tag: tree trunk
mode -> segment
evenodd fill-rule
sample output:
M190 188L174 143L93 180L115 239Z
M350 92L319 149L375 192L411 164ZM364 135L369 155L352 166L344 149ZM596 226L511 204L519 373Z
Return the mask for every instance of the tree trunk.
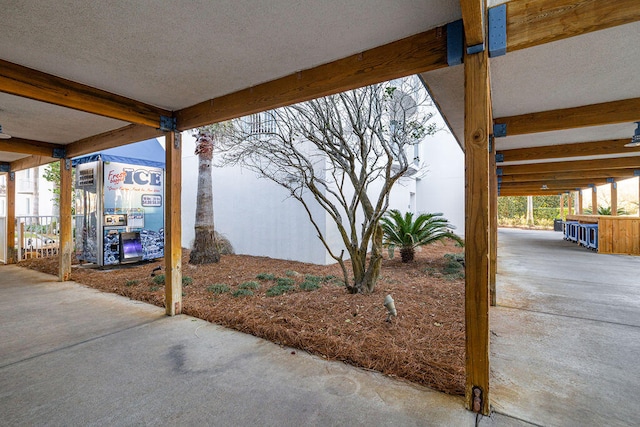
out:
M414 260L415 253L415 249L412 247L402 247L400 250L401 259L403 263L407 263Z
M199 169L197 195L197 201L195 221L195 236L194 243L189 260L189 264L205 264L218 262L220 258L215 235L213 209L213 197L211 163L213 147L213 143L210 135L204 135L200 134L198 139L196 151L199 159Z
M379 224L375 230L372 239L372 248L368 267L366 261L366 251L359 250L355 250L350 254L354 276L354 282L353 286L346 285L349 293L373 293L375 285L379 277L382 263L382 239L383 235L382 228Z

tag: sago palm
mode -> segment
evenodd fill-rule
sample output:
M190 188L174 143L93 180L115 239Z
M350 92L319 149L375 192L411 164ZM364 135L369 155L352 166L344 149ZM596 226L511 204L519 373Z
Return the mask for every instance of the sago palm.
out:
M452 239L462 245L464 244L463 240L451 231L455 227L450 224L446 218L442 217L442 213L427 213L419 214L414 221L414 216L412 212L408 212L402 215L400 211L394 209L389 211L381 220L381 225L383 230L384 236L383 244L393 250L399 246L402 262L406 263L412 261L414 258L416 247L429 244L447 238Z

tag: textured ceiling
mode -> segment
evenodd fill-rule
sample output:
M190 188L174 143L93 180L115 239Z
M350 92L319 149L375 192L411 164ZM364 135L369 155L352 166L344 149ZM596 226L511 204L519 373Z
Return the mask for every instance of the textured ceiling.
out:
M146 0L105 2L20 0L3 4L0 20L0 59L18 64L173 111L344 57L422 32L460 18L459 2L455 0L332 0L297 2L281 0L196 0L168 1ZM65 144L126 125L122 122L33 101L0 94L0 122L5 132L17 137ZM0 161L11 161L1 152Z

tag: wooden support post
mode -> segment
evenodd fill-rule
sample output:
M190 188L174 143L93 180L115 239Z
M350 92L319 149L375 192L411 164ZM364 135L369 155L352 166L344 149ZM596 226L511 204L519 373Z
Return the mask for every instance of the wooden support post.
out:
M618 209L617 207L618 203L617 182L613 181L610 185L611 185L611 215L613 216L617 216L618 214Z
M572 192L569 192L567 198L568 196L567 203L567 207L568 215L572 215L573 213L573 201Z
M578 199L577 212L575 212L579 215L582 215L583 213L583 194L582 190L579 190L578 193Z
M595 185L592 189L592 199L591 203L592 207L592 215L597 215L598 213L598 201L597 203L598 195L597 188Z
M638 216L640 216L640 177L638 177Z
M498 183L496 169L496 157L495 140L492 145L492 150L490 154L490 188L489 192L490 196L490 250L489 273L490 301L490 306L497 306L496 282L497 272L497 255L498 233Z
M489 74L489 64L487 50L471 55L466 54L464 59L465 81L465 163L466 188L465 207L466 214L465 229L466 238L465 253L466 276L465 285L466 362L466 405L468 409L485 414L489 414L489 229L489 135L490 131Z
M6 264L13 264L17 262L17 256L15 246L15 176L15 172L9 172L7 175L7 187L6 191L7 203L7 219L6 260Z
M165 188L165 246L164 250L165 262L165 300L166 314L170 316L181 314L182 308L182 281L181 260L182 256L181 237L181 134L176 132L166 132L165 137L166 161Z
M59 253L60 254L59 269L59 281L66 281L70 279L71 271L71 265L73 248L72 233L72 168L70 159L62 159L60 162L60 197L59 201L60 215Z
M560 219L562 219L562 221L565 221L564 210L564 194L561 194L560 197Z

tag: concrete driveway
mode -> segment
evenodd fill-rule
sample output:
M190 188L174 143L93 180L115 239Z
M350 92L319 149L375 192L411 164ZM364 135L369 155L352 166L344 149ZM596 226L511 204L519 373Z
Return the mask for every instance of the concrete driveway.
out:
M165 317L163 309L91 289L72 282L58 283L54 277L14 266L0 266L0 426L114 426L139 425L248 426L473 426L477 417L464 409L462 398L450 396L337 362L331 362L187 316ZM480 425L523 426L527 424L506 416L481 419Z
M562 233L547 231L528 231L512 229L499 229L497 293L498 307L491 309L491 370L492 401L495 411L544 426L639 426L640 419L640 257L598 254L562 240Z

